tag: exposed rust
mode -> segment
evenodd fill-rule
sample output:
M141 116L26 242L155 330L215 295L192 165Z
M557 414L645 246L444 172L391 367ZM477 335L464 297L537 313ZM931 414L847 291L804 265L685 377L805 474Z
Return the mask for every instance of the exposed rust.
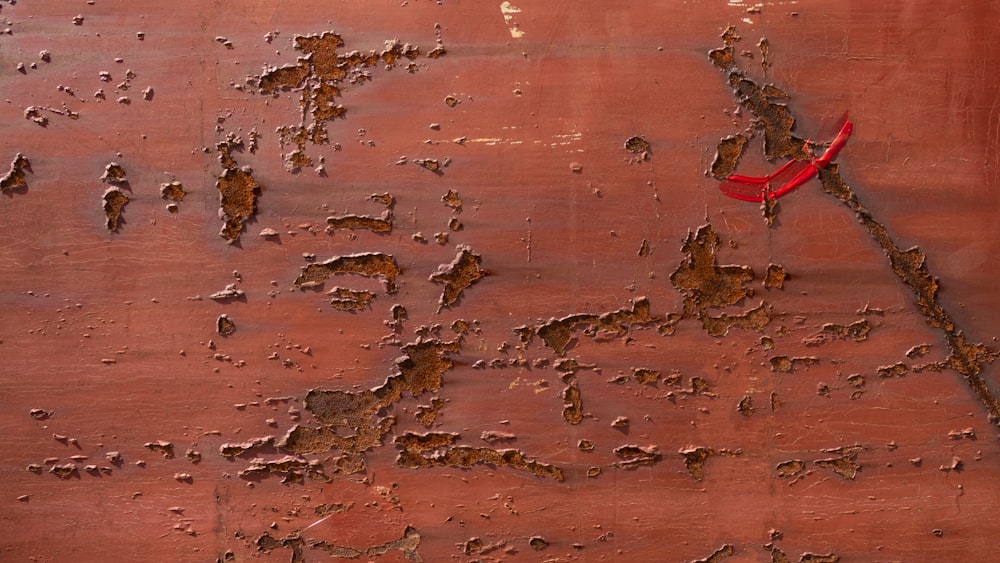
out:
M862 319L847 325L842 325L834 323L828 323L823 325L820 332L809 337L802 341L808 346L814 346L822 344L834 339L845 340L850 339L856 342L863 342L867 339L872 327L867 319Z
M309 288L321 286L331 275L349 274L380 278L387 293L396 293L396 278L402 272L392 255L375 252L346 255L335 257L320 263L315 263L305 266L302 272L293 282L297 288Z
M782 266L775 264L769 264L765 276L763 284L765 288L783 289L784 283L789 277Z
M105 170L100 179L100 180L108 184L119 186L126 186L128 182L124 168L116 162L112 162L105 166Z
M613 463L616 467L628 469L633 469L642 466L655 464L663 458L659 452L657 446L653 445L643 447L636 445L623 445L614 449L615 455L623 460Z
M390 210L386 210L379 217L363 216L352 214L328 217L326 220L329 228L335 230L345 229L354 230L368 230L377 233L388 233L392 231L393 225L393 216Z
M795 477L799 475L805 470L806 462L802 460L790 460L779 463L775 468L778 477L786 478L791 477Z
M529 539L529 545L533 550L538 551L544 550L549 545L547 541L543 538L539 536L534 536Z
M488 448L454 445L460 436L455 433L436 433L418 434L409 432L395 438L394 442L400 451L397 463L400 467L420 468L438 465L468 468L477 465L505 466L560 481L564 481L563 472L559 467L526 458L521 451L512 449L497 450Z
M833 553L822 555L823 554L805 553L799 558L800 563L835 563L839 561L839 556Z
M895 364L877 367L876 374L881 378L886 378L901 377L907 374L909 370L909 366L901 362Z
M680 251L687 256L670 276L671 283L684 295L684 310L680 318L698 317L702 322L704 328L711 336L725 336L731 327L760 331L770 322L771 316L765 301L737 316L724 313L717 317L712 317L708 310L736 305L753 295L753 289L744 286L756 277L751 267L734 265L719 266L715 254L720 244L720 239L710 224L706 224L693 233L689 233Z
M23 193L27 190L27 183L26 172L31 172L31 165L29 159L20 153L17 153L10 166L10 170L2 177L0 177L0 193L6 194Z
M690 476L696 480L701 481L704 477L704 465L709 456L716 455L736 456L742 454L742 450L718 449L692 445L681 449L677 452L684 458L686 468Z
M431 398L431 404L418 406L415 417L418 422L426 428L431 428L439 415L441 410L445 403L443 399L437 397Z
M819 177L825 192L840 201L853 212L872 238L882 249L889 259L892 270L913 293L927 323L941 330L948 344L950 353L945 364L960 375L986 409L992 421L1000 423L1000 404L980 374L985 366L994 362L998 357L998 351L981 343L970 343L964 332L959 329L950 315L937 301L938 281L928 272L924 253L916 247L902 251L882 223L876 219L841 177L838 164L832 163L819 170ZM772 98L787 98L785 93L773 87L761 88L741 71L732 67L734 61L725 61L729 84L734 87L740 103L758 118L765 131L765 154L770 158L788 157L807 160L806 143L791 132L795 121L786 105L772 102ZM768 46L765 40L759 45L766 57ZM718 67L719 57L709 56ZM724 39L725 46L731 46L731 40Z
M582 405L582 397L579 388L576 384L572 384L563 389L563 398L564 404L562 416L568 423L573 425L580 424L583 418Z
M442 375L454 365L445 355L458 351L458 342L444 342L436 340L423 340L403 346L402 350L406 355L396 359L397 371L380 386L372 389L356 392L336 390L311 390L305 397L306 409L312 413L318 426L295 425L277 443L279 448L296 454L317 453L338 450L344 454L334 460L333 471L349 474L365 471L366 464L363 452L383 445L382 441L396 422L395 416L381 416L381 411L400 400L405 390L416 398L428 391L439 391L442 384Z
M174 457L173 443L163 440L159 440L155 442L148 442L144 444L144 447L152 451L161 453L163 457L169 459Z
M178 202L182 201L187 194L181 181L170 181L172 182L162 183L160 187L160 194L162 198L172 200Z
M329 143L328 122L346 115L347 109L336 101L342 94L345 83L357 86L372 79L370 68L380 66L387 70L396 66L405 59L412 61L422 53L418 47L393 40L387 41L383 50L366 52L352 51L341 54L337 51L345 45L342 37L335 32L327 31L320 34L298 35L293 40L294 48L304 54L292 65L266 68L262 74L251 81L261 93L277 95L281 90L298 92L301 119L298 123L277 128L280 144L294 146L290 172L314 163L304 152L306 144L324 145ZM416 66L411 64L410 71L416 70Z
M647 298L643 297L635 300L630 307L607 313L599 314L577 314L558 319L552 319L536 327L535 332L543 341L545 345L560 356L564 355L573 338L573 330L580 325L588 325L583 334L593 337L605 335L613 337L621 337L626 335L633 326L644 326L659 320L650 315L650 304Z
M105 227L111 232L115 232L119 230L122 222L122 213L124 206L131 200L119 188L113 187L107 189L102 196L103 208L106 218Z
M462 208L462 200L460 194L456 191L450 188L447 193L441 198L445 205L453 209L457 212L461 212Z
M225 222L220 232L220 236L226 239L230 243L236 242L243 230L245 223L257 213L257 198L261 188L252 175L252 171L248 168L226 168L217 180L216 185L220 195L220 214Z
M239 456L253 449L273 446L275 439L274 435L255 438L244 442L237 443L231 442L224 443L220 445L219 451L222 456L230 458Z
M650 149L650 145L647 140L640 136L631 136L624 143L625 150L633 154L640 154L647 153Z
M454 305L465 289L489 275L488 271L481 268L482 258L469 247L464 245L457 246L458 253L453 261L449 264L442 264L435 273L430 276L430 281L445 285L439 300L439 309Z
M254 458L247 467L238 472L239 477L253 480L260 479L272 475L282 475L282 483L302 483L306 477L313 480L326 481L331 480L324 471L322 466L318 460L308 460L298 456L289 455L274 459Z
M852 480L856 477L857 472L862 466L856 462L857 454L862 451L863 447L859 445L851 445L823 451L829 453L840 454L840 456L820 459L813 462L816 466L832 470L845 479Z
M375 293L365 290L355 290L339 287L334 287L327 294L333 297L330 302L331 306L342 311L355 311L369 308L371 303L376 297Z
M814 357L799 357L775 356L770 358L769 362L771 367L771 371L778 373L790 373L794 371L797 366L808 366L817 364L820 361Z
M749 416L754 412L754 408L752 404L752 397L748 394L742 397L737 406L737 411L741 414L745 416Z
M236 329L235 323L229 318L227 314L221 314L217 320L217 333L223 336L228 336L234 333Z
M740 158L749 139L744 134L736 134L724 138L719 141L716 154L711 167L711 173L715 178L722 180L735 173L736 168Z
M734 546L730 544L725 544L707 557L700 559L694 560L690 563L716 563L728 558L734 554Z
M661 375L660 371L647 368L633 368L633 376L636 381L642 384L654 384L660 379Z

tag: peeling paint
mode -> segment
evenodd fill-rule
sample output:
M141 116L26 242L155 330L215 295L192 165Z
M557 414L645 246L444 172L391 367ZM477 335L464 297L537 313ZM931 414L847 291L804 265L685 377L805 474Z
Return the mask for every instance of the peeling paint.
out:
M482 257L467 246L461 245L457 247L458 253L452 263L441 265L435 273L430 276L430 281L445 285L439 300L439 311L445 307L451 308L457 302L464 290L490 274L490 272L481 268Z
M386 292L391 294L397 291L396 280L397 276L401 274L401 270L392 255L380 253L360 253L335 257L320 263L310 264L304 267L302 273L292 282L299 289L320 287L331 275L352 274L368 277L376 277L381 279Z
M0 177L0 193L9 195L15 193L23 193L27 191L27 181L25 172L31 172L31 164L27 157L20 153L17 153L10 166L10 170L2 177Z

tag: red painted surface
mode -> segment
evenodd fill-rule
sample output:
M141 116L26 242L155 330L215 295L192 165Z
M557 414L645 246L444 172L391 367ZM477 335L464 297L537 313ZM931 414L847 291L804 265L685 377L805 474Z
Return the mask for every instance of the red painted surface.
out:
M707 174L719 139L749 126L724 77L705 56L729 23L738 27L737 61L755 81L782 87L802 131L815 131L827 108L847 108L856 128L837 160L841 174L902 249L918 244L941 285L937 298L971 342L997 346L997 153L996 7L953 2L765 5L757 12L723 2L618 4L523 1L503 11L499 2L97 2L0 2L0 113L0 172L20 152L30 160L26 189L0 196L0 463L3 560L92 561L289 560L292 548L257 549L257 538L302 539L305 561L329 559L315 541L350 547L377 561L405 561L403 550L366 553L417 530L421 560L685 561L703 559L730 543L735 561L769 561L768 542L794 562L806 554L837 554L841 561L993 560L1000 461L996 427L960 374L948 369L881 378L879 367L942 361L947 345L853 213L820 189L794 190L769 229L755 206L727 198ZM333 451L303 456L324 464L332 480L282 484L279 475L251 481L237 475L257 456L274 461L288 453L269 445L229 460L219 448L314 422L302 403L310 389L357 391L379 387L396 372L400 346L427 334L451 341L458 318L472 324L437 392L402 396L379 414L397 418L381 445L366 451L364 473L333 474ZM774 316L761 332L734 328L724 337L710 336L695 317L679 321L672 336L660 335L657 323L592 338L579 326L565 356L576 360L583 421L567 424L557 355L536 337L524 346L513 329L575 314L619 311L645 295L655 318L682 311L683 296L669 280L682 261L681 243L707 220L721 239L717 262L752 267L754 295L714 312L737 315L766 300ZM340 33L345 51L381 51L393 37L429 52L441 39L448 53L415 59L415 72L371 66L369 83L343 84L344 117L328 123L330 145L305 147L327 175L286 172L275 128L301 121L298 92L268 96L235 88L268 67L296 63L293 36ZM458 433L457 445L516 451L563 471L563 482L504 466L400 468L395 437L426 432ZM257 128L260 148L232 153L261 186L256 213L234 245L220 237L217 143ZM293 288L306 254L322 260L363 252L390 253L402 271L393 295L375 277L334 276L318 291ZM488 275L466 288L457 302L438 311L443 286L428 279L456 258L458 244L477 252ZM386 208L368 197L387 192L395 197L393 232L324 231L329 215L379 216ZM110 161L123 165L128 181L120 229L107 230L101 176ZM333 309L325 292L336 286L373 292L371 307L354 312ZM873 326L866 340L815 339L829 322L845 326L864 318ZM659 461L627 470L615 448L656 446ZM741 175L773 170L754 138L740 162ZM694 446L712 449L700 481L691 476L680 452ZM852 455L860 470L849 480L815 461ZM188 193L171 214L158 190L175 179ZM429 431L414 416L434 396L445 401ZM765 289L760 282L772 262L790 274L782 289ZM775 356L818 360L785 373L770 369ZM792 459L807 463L799 477L779 477L777 466ZM246 298L220 303L208 297L232 283ZM416 159L452 159L439 175L412 163ZM623 147L634 135L650 143L645 160ZM660 370L659 383L638 383L633 368ZM398 332L387 326L395 303L408 311ZM172 460L144 447L161 439L174 445ZM440 201L450 188L461 194L461 213ZM684 393L693 376L710 383L709 393ZM215 332L222 313L237 325L228 338ZM761 71L759 37L768 38L770 69ZM999 390L995 363L981 373L994 394ZM48 468L73 463L78 470L62 480ZM852 374L864 376L863 395L852 400ZM32 105L49 120L44 128L24 115ZM919 344L931 345L923 359L904 355ZM489 444L484 431L516 437ZM753 413L736 410L750 396ZM536 553L533 536L549 545Z

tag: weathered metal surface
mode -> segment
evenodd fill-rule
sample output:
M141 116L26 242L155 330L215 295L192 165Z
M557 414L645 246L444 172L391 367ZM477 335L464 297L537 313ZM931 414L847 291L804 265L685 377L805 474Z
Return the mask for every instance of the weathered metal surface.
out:
M504 560L759 561L992 560L1000 477L996 325L998 147L996 5L931 2L846 6L841 3L656 2L612 7L584 2L242 2L98 2L0 1L0 160L0 238L0 402L3 560L323 560L336 556L381 561ZM811 159L845 111L854 125L850 141L818 178L763 206L725 197L718 184L731 174L765 176L789 158Z

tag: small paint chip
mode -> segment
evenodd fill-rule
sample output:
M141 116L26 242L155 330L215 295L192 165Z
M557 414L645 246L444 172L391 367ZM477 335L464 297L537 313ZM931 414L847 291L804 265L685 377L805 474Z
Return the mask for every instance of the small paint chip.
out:
M221 314L217 320L217 333L223 336L229 336L236 331L236 324L229 318L227 314Z

